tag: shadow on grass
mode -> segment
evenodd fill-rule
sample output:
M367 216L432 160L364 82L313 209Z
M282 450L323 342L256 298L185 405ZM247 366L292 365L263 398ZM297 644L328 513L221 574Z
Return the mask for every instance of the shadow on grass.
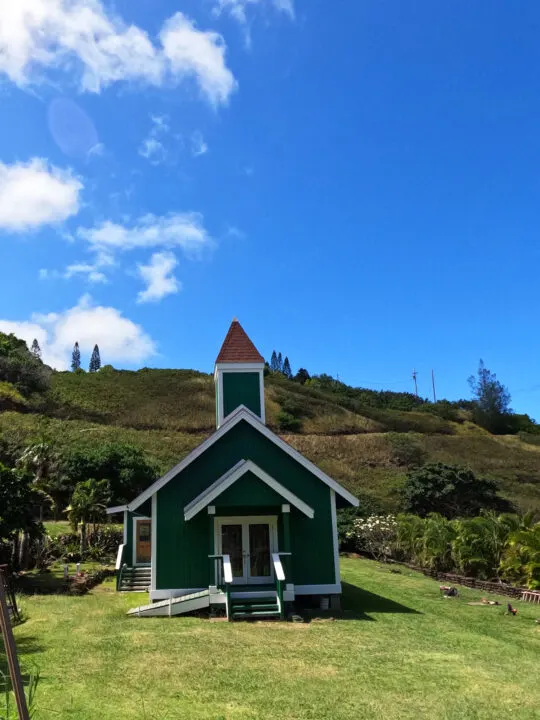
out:
M378 595L346 582L342 582L342 596L341 601L342 607L341 611L331 610L310 610L302 613L308 622L315 619L320 620L335 618L375 621L375 618L371 617L369 613L399 613L421 615L422 613L385 597Z
M40 572L32 571L25 574L19 575L14 581L15 592L26 595L38 595L61 594L66 592L68 585L63 576L50 571L44 571Z

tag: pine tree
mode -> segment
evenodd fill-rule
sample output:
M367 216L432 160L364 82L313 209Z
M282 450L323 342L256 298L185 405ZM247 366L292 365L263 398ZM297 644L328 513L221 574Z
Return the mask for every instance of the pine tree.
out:
M78 342L75 343L72 353L72 358L71 367L72 371L76 371L76 370L80 369L81 361L81 356Z
M283 361L282 354L283 353L279 352L277 357L277 361L278 369L277 367L278 372L283 373Z
M90 361L89 368L89 372L95 372L99 370L101 366L100 354L98 345L96 344L94 347Z
M34 339L31 346L31 352L36 358L40 359L41 357L41 350L38 342L36 338L34 338Z
M276 372L280 371L279 370L278 360L277 355L275 350L274 349L271 357L270 366L271 371Z
M286 356L283 363L283 373L287 379L292 379L292 372L288 356Z

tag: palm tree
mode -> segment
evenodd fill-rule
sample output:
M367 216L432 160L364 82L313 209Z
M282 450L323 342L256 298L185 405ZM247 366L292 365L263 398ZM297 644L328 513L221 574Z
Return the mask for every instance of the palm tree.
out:
M452 559L451 544L455 537L455 531L453 523L443 516L437 513L430 513L424 520L423 544L421 556L423 565L435 570L447 570L451 568Z
M531 527L518 529L511 533L508 540L508 548L501 563L501 568L506 577L525 584L529 588L535 590L540 588L540 522ZM524 522L530 522L530 518L526 517Z
M53 490L58 478L60 463L60 459L52 444L41 437L40 441L25 448L25 449L16 464L33 475L33 483L35 487L40 493L41 497L56 509L57 505L56 499L52 496L49 490ZM43 521L43 501L40 504L40 521Z
M96 523L104 520L106 508L110 498L110 488L108 480L96 480L92 478L85 481L77 483L74 489L70 506L67 509L69 520L75 528L80 525L81 538L80 542L81 552L81 556L86 550L86 530L88 522Z
M420 563L423 545L424 525L424 519L412 514L401 514L397 516L397 530L396 547L402 554L405 559L414 563Z

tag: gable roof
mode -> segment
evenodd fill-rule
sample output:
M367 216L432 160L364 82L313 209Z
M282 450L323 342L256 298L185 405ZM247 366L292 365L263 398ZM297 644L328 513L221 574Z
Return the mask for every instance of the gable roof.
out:
M179 463L144 491L128 505L128 510L133 511L141 505L159 490L241 421L245 421L262 434L311 473L327 485L348 502L356 508L359 504L359 500L338 483L300 453L285 442L263 424L259 417L243 405L241 406L227 417L223 424L210 436L191 452Z
M184 507L184 517L187 522L232 485L247 472L251 472L291 504L311 519L314 517L314 510L258 466L252 460L241 460L193 500Z
M258 351L236 318L234 318L224 340L215 363L264 363L264 359Z

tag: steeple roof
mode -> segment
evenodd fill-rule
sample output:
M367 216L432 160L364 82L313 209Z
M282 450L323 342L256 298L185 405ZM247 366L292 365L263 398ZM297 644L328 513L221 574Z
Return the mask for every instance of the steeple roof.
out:
M264 359L249 338L239 322L236 318L234 318L228 331L216 360L216 363L264 363Z

